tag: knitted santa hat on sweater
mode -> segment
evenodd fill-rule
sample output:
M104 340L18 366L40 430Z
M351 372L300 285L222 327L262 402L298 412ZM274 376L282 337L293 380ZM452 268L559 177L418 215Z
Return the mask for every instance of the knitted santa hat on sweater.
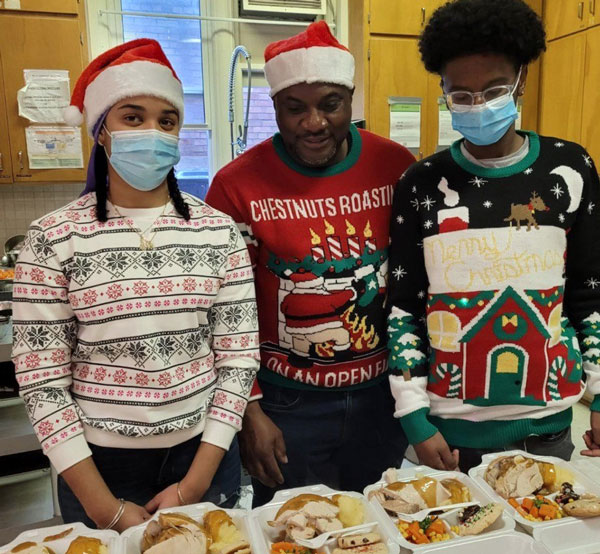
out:
M299 83L312 83L319 82L337 84L353 89L354 67L354 58L347 48L340 44L332 34L325 21L318 21L310 25L306 30L295 36L268 45L264 54L265 61L264 72L270 87L270 97L275 96L279 91Z
M301 288L305 288L309 289L311 288L323 286L324 282L323 278L318 276L311 272L307 272L299 271L299 272L292 274L290 278L296 287Z
M179 112L180 120L183 120L184 102L183 89L180 81L158 42L152 39L143 38L131 41L115 47L105 52L93 60L82 73L75 86L71 100L71 105L65 109L64 118L68 125L77 126L82 123L84 110L89 134L92 135L94 127L102 115L116 103L126 98L145 95L161 98L172 104Z

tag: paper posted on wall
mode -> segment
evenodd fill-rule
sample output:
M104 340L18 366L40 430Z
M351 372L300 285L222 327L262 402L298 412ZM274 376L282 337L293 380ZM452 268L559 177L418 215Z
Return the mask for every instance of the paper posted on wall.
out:
M82 147L81 130L75 127L57 126L33 126L26 128L26 137L29 165L29 169L51 169L84 168Z
M462 135L453 129L452 120L452 115L447 106L443 97L438 98L438 112L439 116L438 121L438 147L450 147L454 141L462 139Z
M46 70L24 69L25 86L18 91L17 95L19 115L35 123L64 123L63 110L70 104L70 91L69 72L65 70Z
M421 119L421 99L409 97L389 97L388 102L390 109L390 139L408 148L418 149L420 147Z

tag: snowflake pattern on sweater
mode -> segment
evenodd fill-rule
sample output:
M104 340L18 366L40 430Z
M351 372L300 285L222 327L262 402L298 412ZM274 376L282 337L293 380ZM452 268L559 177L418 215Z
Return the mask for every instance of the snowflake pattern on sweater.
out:
M460 446L493 447L528 435L563 429L571 421L569 407L581 397L586 386L582 373L587 372L587 386L593 395L600 396L600 287L599 228L595 209L600 197L600 185L594 164L580 146L568 142L556 147L556 140L529 133L530 151L525 159L511 167L490 169L474 165L461 154L460 143L412 167L398 185L393 208L389 270L398 278L390 280L388 335L392 389L396 398L396 412L413 443L421 442L440 429L450 443ZM487 423L487 433L475 432L476 424Z
M16 268L14 291L14 332L13 355L21 394L42 447L57 467L65 468L79 461L67 453L73 438L83 441L83 429L91 442L105 442L120 437L118 444L144 447L143 438L164 439L167 447L173 433L220 435L225 449L239 428L258 365L257 313L254 294L253 274L246 246L233 220L195 198L186 194L193 216L187 222L171 207L156 225L155 249L140 251L138 237L109 204L109 219L105 224L97 221L95 213L96 196L91 193L32 224ZM80 456L86 450L79 441Z

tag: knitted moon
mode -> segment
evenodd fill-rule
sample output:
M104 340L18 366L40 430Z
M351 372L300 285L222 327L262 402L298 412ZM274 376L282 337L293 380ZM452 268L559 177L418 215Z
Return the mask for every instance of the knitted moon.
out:
M578 208L581 201L584 181L580 173L572 168L564 165L556 168L549 173L562 177L565 182L569 192L570 198L570 203L567 212L570 213L575 212Z

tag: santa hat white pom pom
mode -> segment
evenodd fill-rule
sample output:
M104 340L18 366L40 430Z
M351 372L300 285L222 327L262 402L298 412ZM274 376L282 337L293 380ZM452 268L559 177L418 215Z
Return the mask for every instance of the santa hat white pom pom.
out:
M64 109L63 113L63 117L66 124L70 126L75 126L73 127L80 126L83 122L83 115L77 106L71 105Z

